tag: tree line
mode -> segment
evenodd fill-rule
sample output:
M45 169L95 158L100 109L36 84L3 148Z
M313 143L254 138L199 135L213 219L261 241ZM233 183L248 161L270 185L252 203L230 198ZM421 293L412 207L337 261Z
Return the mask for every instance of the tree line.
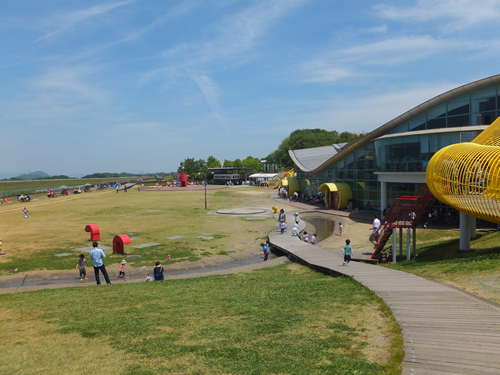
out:
M191 180L201 181L206 179L210 180L211 173L208 173L208 168L231 167L237 168L240 167L253 168L248 175L259 172L264 171L264 164L271 165L270 172L279 172L293 168L294 164L288 153L289 149L295 150L300 149L319 147L350 142L365 135L347 132L328 131L323 129L300 129L294 131L280 143L277 149L263 158L248 156L244 159L228 160L221 162L213 156L209 156L206 160L200 159L188 158L181 162L177 172L186 172ZM277 166L276 171L273 165Z

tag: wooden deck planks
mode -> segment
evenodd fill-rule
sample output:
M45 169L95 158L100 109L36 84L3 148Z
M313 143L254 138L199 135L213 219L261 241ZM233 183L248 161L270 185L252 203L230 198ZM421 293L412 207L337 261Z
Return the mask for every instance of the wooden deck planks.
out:
M451 287L407 273L374 265L352 262L348 267L342 266L343 258L340 250L331 250L301 242L289 233L281 234L274 232L268 236L272 245L313 267L330 270L351 277L376 293L391 309L402 330L405 347L405 355L402 373L415 375L434 374L469 374L473 375L486 374L500 374L500 310L466 295Z

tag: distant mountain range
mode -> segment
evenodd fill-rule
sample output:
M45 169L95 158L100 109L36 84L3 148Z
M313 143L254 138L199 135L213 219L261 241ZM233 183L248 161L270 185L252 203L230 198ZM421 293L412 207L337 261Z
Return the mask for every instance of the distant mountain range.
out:
M14 176L17 178L26 180L30 180L37 179L45 177L49 177L51 176L42 171L37 171L26 174L22 174L18 176Z

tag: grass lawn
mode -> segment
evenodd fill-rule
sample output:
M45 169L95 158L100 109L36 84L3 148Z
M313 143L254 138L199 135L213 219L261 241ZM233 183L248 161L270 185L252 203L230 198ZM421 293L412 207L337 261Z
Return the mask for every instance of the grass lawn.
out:
M459 252L459 231L427 230L419 229L417 235L417 257L409 261L402 261L396 264L390 264L386 266L392 268L441 281L461 288L487 299L500 303L500 232L490 233L478 233L477 238L471 241L471 250L467 252ZM406 249L406 236L402 241Z
M16 202L0 206L0 219L2 223L0 237L3 241L3 251L8 253L0 258L0 270L17 268L19 272L44 269L57 270L74 269L78 253L72 249L89 246L90 234L84 231L86 224L96 224L100 227L101 238L100 245L112 246L114 235L135 233L131 236L140 238L125 247L126 253L141 255L141 258L129 258L129 266L153 265L156 260L163 260L170 254L173 262L193 261L216 254L224 255L231 251L243 251L257 247L274 227L275 219L271 216L252 217L208 214L212 210L235 207L261 207L269 209L275 205L268 192L252 187L241 187L207 191L208 210L204 210L204 191L138 191L135 186L126 193L107 190L50 199L44 198L28 203ZM112 255L112 250L106 250L106 265L119 263L124 255ZM155 241L161 245L137 249L131 246ZM27 206L32 219L23 219L23 206ZM74 253L76 256L58 257L54 255L65 252ZM215 239L207 240L196 238L208 234ZM174 235L186 236L177 240L165 239Z
M399 374L403 347L400 331L388 309L373 293L349 278L331 278L294 263L241 274L159 282L63 289L0 295L0 346L2 354L0 374L193 374L305 374Z

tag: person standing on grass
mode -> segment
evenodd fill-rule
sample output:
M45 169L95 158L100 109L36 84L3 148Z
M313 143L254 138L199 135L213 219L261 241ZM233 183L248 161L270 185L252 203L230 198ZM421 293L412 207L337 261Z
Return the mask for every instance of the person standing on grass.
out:
M268 258L270 251L268 245L265 243L261 243L261 245L263 249L264 257L264 261L267 261L268 259Z
M156 262L156 266L154 269L154 277L155 281L165 280L164 279L164 269L162 266L160 261L158 261Z
M28 213L28 211L26 207L25 206L23 211L24 213L24 217L22 218L31 218Z
M81 254L80 253L78 262L76 266L76 269L79 269L80 275L80 281L82 281L82 277L84 277L85 281L86 279L87 281L86 268L88 265L86 259L84 258L84 254Z
M102 259L106 257L106 256L102 249L98 249L98 243L93 241L93 249L90 253L90 256L93 262L95 277L97 285L101 285L99 275L99 271L101 271L105 279L107 284L110 285L111 283L107 272Z
M378 245L378 241L380 225L380 221L375 213L373 216L373 224L370 230L372 230L372 233L369 238L369 241L373 243L375 249Z
M348 266L351 260L351 255L353 254L353 250L351 245L350 244L350 240L348 239L346 239L346 245L343 247L342 252L344 256L344 259L343 266Z

